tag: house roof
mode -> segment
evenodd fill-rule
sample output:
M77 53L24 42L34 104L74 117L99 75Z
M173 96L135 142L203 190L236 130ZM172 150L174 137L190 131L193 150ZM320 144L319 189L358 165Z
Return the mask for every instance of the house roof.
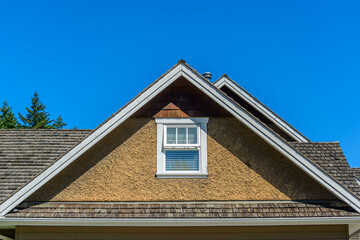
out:
M360 179L360 168L352 168L352 171L355 176L359 179Z
M0 130L0 203L6 199L44 170L77 144L89 134L92 130Z
M312 217L343 217L360 216L360 214L355 211L345 203L338 201L304 201L300 202L292 201L268 201L256 202L232 201L230 202L110 202L106 203L102 202L89 202L85 203L73 202L35 202L23 203L18 206L11 212L6 215L6 218L117 218L135 218L160 219L169 218L236 218L289 218Z
M326 171L330 175L334 178L350 191L360 198L360 186L357 182L352 171L355 168L350 168L345 156L340 146L339 142L313 142L301 143L293 142L289 143L300 152Z
M306 157L300 150L296 150L296 145L286 142L278 137L276 134L239 106L193 69L185 63L181 61L152 84L140 94L110 118L89 134L89 131L85 132L83 138L79 140L78 144L74 143L73 147L70 147L60 154L58 160L45 166L43 170L30 181L25 183L22 187L17 188L13 194L7 193L10 197L0 205L0 213L5 214L27 198L31 193L35 191L68 165L88 149L90 148L150 100L174 81L181 76L187 79L231 113L270 144L291 160L295 164L306 172L341 199L358 211L360 208L360 202L355 192L349 189L356 186L346 186L338 179L335 173L331 174L325 170L327 164L320 165Z

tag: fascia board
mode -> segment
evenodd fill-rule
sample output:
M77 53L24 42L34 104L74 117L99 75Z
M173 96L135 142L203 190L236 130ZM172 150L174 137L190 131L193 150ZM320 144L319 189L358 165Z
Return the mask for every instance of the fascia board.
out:
M243 90L236 84L231 80L224 76L222 78L217 81L214 85L219 89L225 85L227 87L253 107L256 109L268 118L281 129L291 136L299 142L309 142L309 140L280 118L277 116L261 103L254 99L253 97Z
M32 218L10 219L0 219L0 225L13 226L264 226L287 225L304 225L353 224L360 224L360 217L313 217L311 218L237 218L215 219L207 218L209 219L131 219L127 218L123 219L117 219L79 218Z

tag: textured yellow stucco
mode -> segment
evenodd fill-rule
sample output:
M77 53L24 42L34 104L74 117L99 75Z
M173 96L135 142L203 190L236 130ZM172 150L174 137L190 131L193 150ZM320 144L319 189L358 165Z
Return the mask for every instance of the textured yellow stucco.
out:
M209 176L205 179L156 179L156 125L154 120L150 118L130 118L108 136L30 197L28 201L182 201L205 200L292 200L317 199L334 199L335 197L255 134L237 120L233 118L210 118L208 125L208 168Z

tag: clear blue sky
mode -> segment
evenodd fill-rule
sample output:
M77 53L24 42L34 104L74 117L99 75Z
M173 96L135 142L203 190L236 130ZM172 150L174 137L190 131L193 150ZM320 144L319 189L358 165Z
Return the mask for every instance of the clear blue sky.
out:
M360 1L184 1L2 1L0 5L0 101L8 100L14 111L24 113L25 107L29 106L31 97L36 89L54 119L60 113L70 127L94 128L122 106L182 58L199 72L212 71L215 80L225 72L233 79L313 141L339 141L352 167L360 167L360 95Z

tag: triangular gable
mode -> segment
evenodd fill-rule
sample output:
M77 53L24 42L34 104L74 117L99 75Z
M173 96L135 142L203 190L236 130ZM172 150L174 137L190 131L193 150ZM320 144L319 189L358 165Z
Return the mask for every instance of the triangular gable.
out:
M85 139L43 172L36 177L8 199L0 206L0 216L3 216L10 211L37 190L81 155L98 142L163 90L181 76L185 78L211 98L245 125L253 131L290 160L297 166L320 183L336 196L351 206L360 213L360 200L356 197L339 183L328 175L320 168L297 151L268 128L236 104L206 79L204 78L183 61L179 61L175 66L162 76L135 98L96 129Z
M310 142L307 138L288 123L258 100L249 93L234 81L226 75L224 75L213 84L219 89L225 87L248 104L260 114L267 119L268 119L280 129L285 133L295 140L299 142Z
M222 113L218 105L186 79L179 78L94 146L54 177L42 187L27 198L24 202L141 202L192 201L289 201L322 201L338 199L325 188L272 147L251 130L227 112ZM204 179L192 178L160 179L154 175L158 173L157 155L158 129L157 121L167 121L166 117L172 117L176 118L186 113L190 119L208 117L207 129L207 161L209 176ZM154 114L161 115L162 120L153 118Z

